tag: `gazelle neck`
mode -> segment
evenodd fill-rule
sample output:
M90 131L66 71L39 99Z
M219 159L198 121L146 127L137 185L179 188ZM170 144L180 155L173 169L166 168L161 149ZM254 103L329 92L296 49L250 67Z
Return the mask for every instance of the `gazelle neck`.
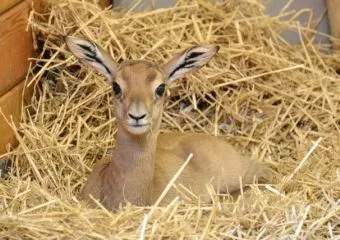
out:
M113 175L116 182L112 182L111 186L117 190L111 191L116 193L115 199L118 199L116 203L121 202L126 200L137 205L151 205L153 187L155 163L155 158L156 144L158 132L150 132L146 134L137 136L131 134L125 131L122 127L118 125L116 137L116 145L109 171L107 174L108 179L112 179Z
M129 171L130 168L134 168L139 167L152 169L152 174L153 176L154 160L154 155L156 150L156 146L158 131L154 132L150 132L146 134L140 135L132 135L126 131L119 124L117 127L116 144L113 161L118 168L124 172Z

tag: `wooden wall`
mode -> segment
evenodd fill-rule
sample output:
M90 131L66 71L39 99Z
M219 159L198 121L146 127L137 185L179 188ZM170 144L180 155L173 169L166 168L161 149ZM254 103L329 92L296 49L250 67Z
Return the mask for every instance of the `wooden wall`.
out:
M43 0L0 0L0 112L0 155L4 153L9 146L14 147L17 143L14 133L6 119L10 120L12 118L15 124L19 123L23 99L25 103L32 97L32 91L25 88L24 81L29 65L28 58L36 56L33 47L32 32L27 27L29 14L32 8L32 3L36 11L43 11ZM111 0L100 0L100 6L105 7L110 6Z
M112 1L110 0L99 0L99 5L104 8L110 6L112 3Z
M29 2L25 1L20 3L7 11L0 16L0 51L1 55L0 62L0 96L19 83L23 79L26 74L28 66L28 57L32 56L33 54L31 31L26 31L28 15L30 10L30 6Z
M32 34L30 29L26 30L28 22L28 17L32 7L32 0L1 0L0 3L0 83L0 109L2 113L0 116L0 154L4 153L9 143L12 147L17 143L13 132L11 128L7 123L3 115L8 119L12 117L15 123L19 123L24 87L24 79L29 65L28 58L34 56L32 41ZM25 97L30 98L30 92L26 91ZM39 5L37 0L34 1Z
M332 36L338 39L340 39L340 1L338 0L327 0L328 14L330 29ZM340 48L340 44L334 42L334 49L339 50Z

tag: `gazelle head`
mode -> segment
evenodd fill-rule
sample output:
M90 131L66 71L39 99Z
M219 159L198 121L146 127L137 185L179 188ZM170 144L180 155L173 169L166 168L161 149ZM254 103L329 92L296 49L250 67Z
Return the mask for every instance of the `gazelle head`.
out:
M64 39L71 52L81 61L89 65L104 75L112 86L115 98L115 108L117 123L129 133L133 135L139 135L149 133L147 132L157 130L160 124L163 110L164 97L168 84L188 72L196 70L205 65L218 51L220 47L213 45L202 45L189 48L178 54L168 62L162 65L147 61L141 60L137 60L127 61L120 64L114 62L112 58L98 46L94 43L84 39L69 36Z

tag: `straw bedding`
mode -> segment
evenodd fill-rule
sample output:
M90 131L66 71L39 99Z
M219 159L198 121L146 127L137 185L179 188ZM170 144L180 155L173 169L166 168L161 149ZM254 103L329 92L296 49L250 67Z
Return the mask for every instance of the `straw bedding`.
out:
M33 13L30 18L30 24L34 30L36 45L42 52L27 77L28 84L35 86L36 94L30 105L24 108L22 122L15 128L20 145L2 157L13 160L11 176L0 183L0 239L236 239L340 239L340 161L339 112L340 80L336 71L340 63L340 56L335 53L326 55L327 46L312 44L315 34L312 23L303 27L294 22L295 16L303 13L284 12L278 17L268 17L263 12L263 7L258 1L244 0L229 0L215 4L206 0L180 0L175 7L143 13L125 13L109 10L100 10L94 3L78 0L49 1L47 15ZM90 69L83 66L67 51L61 37L69 33L91 39L108 51L118 61L141 58L161 63L183 48L200 43L218 43L222 48L214 59L197 73L188 75L172 85L165 109L162 131L204 132L221 136L254 159L270 163L276 173L275 182L262 186L252 185L236 200L216 197L212 191L213 204L205 205L182 189L182 202L178 199L166 207L137 207L129 205L113 214L100 207L90 209L76 198L94 163L109 154L114 145L115 122L111 90L103 78ZM289 45L279 34L288 28L300 34L301 44L296 46ZM280 20L285 15L289 20Z

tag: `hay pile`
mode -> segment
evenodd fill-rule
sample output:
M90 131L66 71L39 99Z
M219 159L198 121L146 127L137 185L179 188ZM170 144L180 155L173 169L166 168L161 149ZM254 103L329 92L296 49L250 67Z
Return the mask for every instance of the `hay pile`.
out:
M340 105L340 81L336 69L340 62L340 55L323 55L326 46L313 45L314 30L308 26L300 26L293 21L296 13L281 13L292 20L282 22L279 17L264 16L263 7L258 1L242 0L227 0L217 6L206 0L180 0L174 8L157 10L145 13L127 14L110 10L102 11L94 4L80 0L51 0L48 6L48 15L32 14L29 22L34 30L37 44L43 52L37 60L38 64L28 75L28 83L35 84L36 96L24 111L22 122L16 130L20 146L4 156L14 160L13 174L9 180L1 180L0 187L1 204L0 227L0 239L46 239L50 238L87 239L196 239L326 239L340 239L340 160L339 113ZM176 201L164 208L137 207L129 205L114 215L100 208L92 210L76 200L76 196L89 173L93 164L111 151L114 144L115 123L110 87L101 76L82 66L66 51L60 35L75 34L93 40L108 50L117 61L139 57L161 63L183 48L199 43L218 43L221 47L220 52L207 67L176 82L171 88L161 131L183 131L204 132L222 136L242 151L252 154L253 158L271 163L277 172L277 182L260 189L254 185L236 201L212 197L213 205L203 205L194 201ZM280 37L280 32L287 29L300 32L302 44L298 46L291 46Z

